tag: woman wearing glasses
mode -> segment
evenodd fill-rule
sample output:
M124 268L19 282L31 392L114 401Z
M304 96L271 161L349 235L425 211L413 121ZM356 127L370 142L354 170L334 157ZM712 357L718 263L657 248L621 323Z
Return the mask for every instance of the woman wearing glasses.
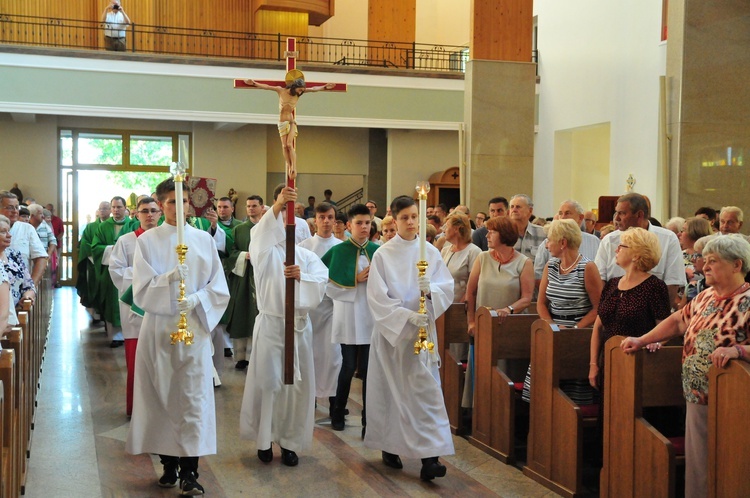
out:
M600 389L603 384L601 374L603 370L603 347L607 340L615 335L632 336L643 335L669 316L671 308L666 284L648 272L658 264L661 256L661 251L657 235L642 228L630 228L622 233L619 245L616 250L616 264L625 270L625 275L614 278L605 283L601 296L591 338L589 381L593 387Z

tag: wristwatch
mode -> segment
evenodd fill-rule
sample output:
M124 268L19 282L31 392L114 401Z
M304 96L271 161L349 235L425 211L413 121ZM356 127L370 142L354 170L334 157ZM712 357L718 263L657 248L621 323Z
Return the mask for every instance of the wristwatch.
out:
M510 311L510 314L514 314L514 308L512 306L508 305L507 307Z

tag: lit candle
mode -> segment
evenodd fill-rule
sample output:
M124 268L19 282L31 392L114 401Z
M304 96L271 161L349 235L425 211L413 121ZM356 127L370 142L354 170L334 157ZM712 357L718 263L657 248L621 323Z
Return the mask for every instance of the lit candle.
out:
M185 169L183 163L172 163L171 171L174 177L175 185L175 198L176 216L177 238L177 245L184 245L184 226L185 222L183 185Z
M420 261L426 261L426 211L427 193L429 192L430 188L429 182L423 181L419 181L416 186L416 189L419 194L419 245L420 243L419 252Z

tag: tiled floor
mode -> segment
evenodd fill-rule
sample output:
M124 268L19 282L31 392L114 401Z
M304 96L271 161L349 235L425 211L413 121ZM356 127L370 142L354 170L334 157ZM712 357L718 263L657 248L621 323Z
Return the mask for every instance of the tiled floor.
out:
M26 491L26 497L127 497L178 496L176 489L163 490L155 485L161 470L157 458L144 455L132 456L123 451L129 423L125 413L125 364L123 348L110 349L103 328L89 328L89 315L80 307L74 288L63 288L55 291L55 307L41 381ZM343 432L332 432L327 421L327 400L323 403L325 410L318 410L312 452L300 455L299 467L289 468L281 465L277 447L275 461L266 466L257 459L254 442L239 439L238 417L246 373L234 370L232 358L226 358L221 374L223 385L216 392L218 454L200 459L200 480L212 497L259 496L483 496L528 497L556 496L551 492L525 477L518 469L500 463L469 444L463 438L454 438L456 455L441 458L448 468L448 475L429 484L419 480L420 461L406 460L402 471L389 469L381 463L379 452L365 448L360 439L359 412L361 399L358 390L351 395L351 425ZM354 382L353 391L359 388L359 382Z

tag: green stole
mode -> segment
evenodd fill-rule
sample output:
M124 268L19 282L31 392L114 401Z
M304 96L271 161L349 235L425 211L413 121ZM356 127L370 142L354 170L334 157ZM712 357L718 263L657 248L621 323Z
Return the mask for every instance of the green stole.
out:
M354 288L357 282L358 266L358 259L360 255L365 255L370 262L374 253L378 249L378 245L368 240L362 247L350 238L343 242L333 247L321 258L323 262L329 269L329 280L341 287L346 288Z

